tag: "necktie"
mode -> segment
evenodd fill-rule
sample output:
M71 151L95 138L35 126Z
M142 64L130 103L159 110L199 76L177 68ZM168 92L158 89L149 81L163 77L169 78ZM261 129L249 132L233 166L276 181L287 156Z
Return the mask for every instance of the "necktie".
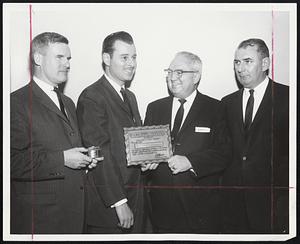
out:
M65 111L64 105L62 101L61 93L57 87L53 87L55 88L53 89L56 93L58 98L59 103L61 112L62 112L67 119L68 119L68 118Z
M181 103L179 108L176 114L174 121L173 129L171 133L172 141L174 141L178 133L179 132L183 117L184 111L184 103L187 101L184 99L179 99L177 100Z
M252 122L252 118L254 102L254 97L253 95L254 91L253 89L249 90L250 94L250 95L248 99L246 107L245 116L244 127L245 131L248 131L250 127Z
M130 112L131 118L134 120L132 109L126 93L125 89L122 87L120 91L123 98L124 103L127 108Z

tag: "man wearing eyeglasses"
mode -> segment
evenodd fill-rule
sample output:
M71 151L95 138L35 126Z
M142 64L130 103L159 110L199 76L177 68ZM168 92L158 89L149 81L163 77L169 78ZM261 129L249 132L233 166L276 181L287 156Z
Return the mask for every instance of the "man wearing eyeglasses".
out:
M167 162L147 164L142 167L143 172L148 170L150 196L152 211L151 216L153 227L155 233L219 233L219 196L217 188L221 172L226 166L227 141L225 126L219 101L202 94L197 90L201 77L202 63L199 57L189 52L178 52L166 71L168 87L171 95L148 104L145 121L145 125L170 125L173 150L173 155Z

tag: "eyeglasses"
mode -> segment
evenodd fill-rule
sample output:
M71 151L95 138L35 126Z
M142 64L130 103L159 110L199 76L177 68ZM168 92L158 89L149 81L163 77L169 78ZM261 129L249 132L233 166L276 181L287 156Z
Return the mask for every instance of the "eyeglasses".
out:
M169 79L170 78L171 78L173 73L175 74L176 78L181 78L184 73L198 73L198 71L190 71L178 70L164 69L164 71Z

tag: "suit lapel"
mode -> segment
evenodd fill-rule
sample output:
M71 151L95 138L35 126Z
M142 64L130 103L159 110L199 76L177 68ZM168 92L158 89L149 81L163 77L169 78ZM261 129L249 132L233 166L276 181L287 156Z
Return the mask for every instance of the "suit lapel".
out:
M266 110L271 107L271 103L272 91L272 84L271 80L270 80L267 87L264 95L260 105L259 106L253 121L251 126L250 129L249 133L251 134L251 132L255 127L268 113Z
M125 91L127 95L132 111L132 114L134 122L136 126L140 126L142 125L141 120L138 109L137 103L135 98L133 94L126 89ZM129 113L130 115L130 110Z
M38 98L38 101L42 104L49 110L53 112L62 119L69 124L69 123L68 119L67 119L56 105L47 94L45 94L43 90L33 81L31 81L31 85L33 94L34 95ZM70 114L70 111L66 111L69 112ZM64 104L65 106L65 101Z
M116 91L107 80L104 75L102 78L102 82L105 87L109 93L111 98L113 98L113 100L128 114L131 118L131 115L129 109L128 109L119 95Z
M201 96L202 96L197 90L197 93L192 105L184 121L178 134L178 138L184 130L186 128L187 128L190 123L195 120L196 117L199 116L199 111L202 110L203 106L203 102L202 104L201 99L202 101Z
M248 132L248 135L247 140L245 143L244 151L247 151L250 144L251 139L253 136L254 132L260 131L255 128L258 126L263 119L267 118L270 114L267 109L271 107L271 101L272 87L272 83L270 80L269 82L262 100L257 111L250 128Z
M240 134L244 139L244 128L243 111L243 89L240 89L236 95L234 102L233 100L233 104L232 108L234 109L233 113L237 115L238 121L238 128L240 131L239 135Z
M67 113L67 115L69 120L67 121L68 120L64 120L66 121L70 124L72 128L76 128L77 123L77 119L76 121L73 120L78 118L76 118L76 115L73 119L73 115L71 110L70 105L66 99L64 95L62 96L62 100L64 104L65 109ZM65 116L62 117L65 119Z
M171 132L171 121L172 113L173 97L171 96L169 96L166 101L166 103L162 105L162 107L160 111L164 111L164 113L160 114L159 115L161 119L161 123L159 124L169 124L170 130Z

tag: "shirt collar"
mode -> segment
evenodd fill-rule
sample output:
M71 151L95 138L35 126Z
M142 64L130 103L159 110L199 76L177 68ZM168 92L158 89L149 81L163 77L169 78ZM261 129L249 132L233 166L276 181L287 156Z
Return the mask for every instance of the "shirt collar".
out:
M257 86L253 89L256 93L264 93L264 91L265 91L268 84L269 78L267 75L266 78ZM246 91L252 90L249 88L244 88L245 92Z
M125 90L125 85L121 86L114 81L109 77L107 76L109 75L104 74L104 75L107 80L118 93L120 93L121 88L124 88Z
M53 91L54 86L51 85L41 80L35 76L33 76L33 79L43 91Z
M195 90L187 97L185 99L187 103L192 103L193 102L195 98L197 93L197 89ZM180 98L174 97L175 100L178 100Z

